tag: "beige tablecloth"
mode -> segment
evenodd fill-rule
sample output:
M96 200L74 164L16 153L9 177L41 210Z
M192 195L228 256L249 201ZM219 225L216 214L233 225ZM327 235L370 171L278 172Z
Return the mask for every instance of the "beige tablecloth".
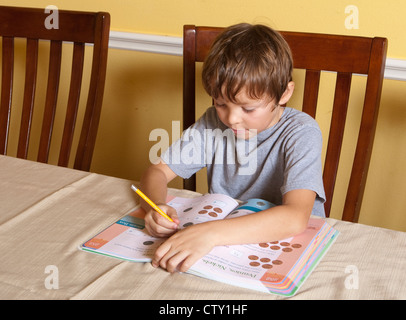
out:
M277 295L261 293L185 274L171 274L161 269L155 269L148 263L133 263L77 250L80 244L121 217L136 205L136 196L130 189L131 181L8 157L0 155L0 299L202 299L232 299L239 300L262 299L283 299ZM339 237L310 276L292 299L406 299L406 233L363 225L327 219L328 223L341 232ZM172 195L195 196L193 192L171 189Z

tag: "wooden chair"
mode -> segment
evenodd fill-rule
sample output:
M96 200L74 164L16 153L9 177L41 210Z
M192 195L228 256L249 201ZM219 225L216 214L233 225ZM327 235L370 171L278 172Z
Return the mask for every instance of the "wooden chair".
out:
M0 6L0 35L2 39L2 78L0 108L0 154L11 153L7 149L10 127L10 116L12 108L12 98L16 95L23 95L21 118L17 151L17 158L27 158L38 73L47 71L38 69L39 46L45 41L49 41L49 64L45 102L37 159L40 162L48 162L52 134L58 96L58 92L66 88L59 88L59 81L61 77L70 79L70 86L67 91L68 98L65 121L58 162L58 166L68 166L79 103L85 59L85 44L93 44L86 49L92 50L92 59L89 89L87 93L87 103L74 163L74 168L89 171L96 139L102 103L105 81L110 21L110 14L102 12L80 12L60 10L46 13L43 9L10 7ZM15 38L26 38L25 89L13 88L13 81ZM62 48L66 49L62 42L71 42L73 50L71 74L61 74ZM44 21L51 14L58 14L54 21L49 21L48 27Z
M323 178L327 200L325 204L326 215L329 216L331 207L338 167L349 98L352 74L361 74L367 76L366 88L361 121L351 175L348 187L342 219L349 221L357 222L364 190L374 137L380 100L387 49L387 39L378 37L374 38L290 32L281 32L291 48L293 56L294 68L305 70L304 96L302 110L315 118L321 70L337 72L337 76L329 138L324 166ZM184 26L183 45L183 126L187 129L195 120L195 62L203 62L215 38L224 29L216 27L198 27L191 25ZM195 176L184 181L184 187L191 190L195 190L196 186Z

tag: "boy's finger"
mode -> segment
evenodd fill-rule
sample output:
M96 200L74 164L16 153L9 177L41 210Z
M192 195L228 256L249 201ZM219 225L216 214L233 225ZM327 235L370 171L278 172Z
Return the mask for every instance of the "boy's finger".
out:
M178 225L180 221L179 221L178 217L177 212L175 209L171 208L169 208L167 212L167 215L173 220L176 225Z
M154 212L153 214L153 218L156 224L162 227L173 230L177 229L178 223L170 221L166 218L161 215L157 212Z
M164 264L162 260L162 259L165 255L168 252L169 248L165 242L164 242L157 248L151 262L153 267L157 268L158 267L161 265L162 267L161 263Z
M157 224L168 229L175 230L178 228L179 221L178 219L176 210L170 207L166 210L161 209L173 220L173 222L168 219L160 214L159 212L153 211L153 218L156 224Z

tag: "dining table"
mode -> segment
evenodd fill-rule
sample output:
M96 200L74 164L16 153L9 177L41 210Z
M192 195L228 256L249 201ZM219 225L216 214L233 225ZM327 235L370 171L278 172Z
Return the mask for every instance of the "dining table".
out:
M138 205L139 198L131 189L132 184L138 185L137 181L77 170L8 156L0 155L0 300L152 300L160 302L162 307L155 312L175 312L167 301L176 301L178 306L192 300L207 301L235 301L239 303L239 312L245 312L241 301L278 300L284 299L297 300L406 300L406 233L374 226L343 221L325 217L326 222L340 232L336 240L294 296L288 297L247 289L181 272L170 273L163 269L154 267L148 262L132 262L79 250L81 244L119 219ZM173 196L196 197L199 193L181 189L169 188L168 193ZM203 309L210 313L212 308Z

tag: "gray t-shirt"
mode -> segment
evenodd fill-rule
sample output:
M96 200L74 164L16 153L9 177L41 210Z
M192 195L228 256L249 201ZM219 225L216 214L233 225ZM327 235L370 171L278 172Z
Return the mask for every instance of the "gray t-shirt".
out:
M282 204L282 196L289 191L297 189L306 189L315 191L317 195L312 214L325 217L324 208L325 195L322 178L321 152L322 148L322 136L317 122L310 116L300 111L286 107L278 123L248 140L236 139L234 133L220 121L214 107L210 107L196 123L182 133L182 137L173 144L162 156L162 160L179 176L183 178L188 178L202 168L207 167L209 192L226 194L236 199L243 200L254 198L259 198L267 200L277 205Z

